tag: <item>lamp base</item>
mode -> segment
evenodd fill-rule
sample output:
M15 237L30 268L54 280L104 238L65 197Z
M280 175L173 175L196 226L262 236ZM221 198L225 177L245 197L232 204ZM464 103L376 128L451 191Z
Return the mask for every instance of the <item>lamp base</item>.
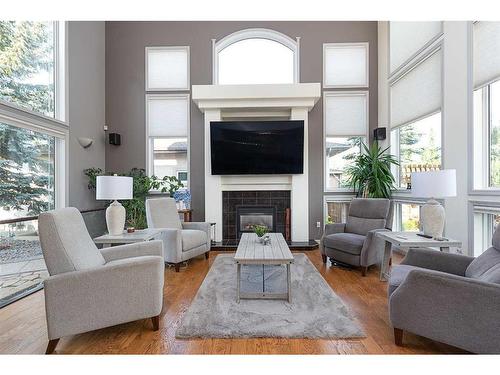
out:
M443 206L437 201L433 199L429 199L426 203L421 210L421 219L423 232L425 235L429 235L435 238L442 237L444 228L445 218L445 211Z
M126 212L124 207L119 202L115 200L110 205L106 210L106 222L109 235L121 235L124 229L125 223Z

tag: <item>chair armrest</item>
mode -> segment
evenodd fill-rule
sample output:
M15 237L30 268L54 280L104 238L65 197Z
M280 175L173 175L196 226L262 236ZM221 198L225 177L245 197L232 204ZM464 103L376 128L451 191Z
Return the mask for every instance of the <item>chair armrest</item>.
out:
M344 233L346 224L344 223L334 223L330 224L325 224L324 232L324 236L337 233Z
M46 306L46 312L49 340L72 334L76 334L106 327L130 321L156 316L161 312L163 297L164 271L164 263L163 258L156 256L144 256L118 260L110 264L91 269L65 273L52 276L44 280L44 291Z
M500 352L500 321L497 316L500 309L500 285L430 270L411 270L406 279L391 295L389 303L391 321L394 327L402 329L475 352Z
M360 265L363 267L381 263L382 261L385 245L385 240L375 235L380 232L390 232L390 230L385 228L369 230L366 235L360 255Z
M405 257L400 264L405 264L452 274L460 276L465 276L465 271L468 266L475 258L459 254L445 253L436 250L420 249L409 249Z
M210 250L211 246L211 226L209 222L183 222L182 225L183 229L193 229L200 230L206 232L207 236L207 240L206 245L207 243L207 249Z
M182 242L181 229L163 228L154 228L160 231L160 235L156 238L163 240L163 249L165 262L172 263L180 263L182 260Z
M128 258L144 256L159 256L164 257L163 250L163 245L162 241L155 240L117 246L101 249L101 253L103 256L106 262L114 261L115 260Z

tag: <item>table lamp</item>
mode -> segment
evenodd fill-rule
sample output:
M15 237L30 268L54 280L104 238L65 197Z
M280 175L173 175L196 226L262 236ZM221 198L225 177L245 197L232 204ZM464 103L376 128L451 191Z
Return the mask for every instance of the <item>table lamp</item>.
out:
M421 198L430 198L421 209L421 222L424 235L432 236L434 238L441 238L443 234L445 219L445 212L443 206L435 198L456 197L456 170L452 169L443 170L411 173L411 177L412 195Z
M117 200L128 200L133 198L133 177L115 176L97 176L96 183L96 200L111 200L113 201L106 210L106 222L109 235L119 235L123 233L125 223L126 213L125 208Z

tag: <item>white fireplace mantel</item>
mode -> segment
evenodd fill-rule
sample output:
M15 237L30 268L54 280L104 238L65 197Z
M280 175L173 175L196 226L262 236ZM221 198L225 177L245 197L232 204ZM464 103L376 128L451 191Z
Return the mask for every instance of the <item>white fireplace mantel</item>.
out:
M204 114L205 146L205 221L216 222L216 241L220 241L222 237L222 191L229 190L291 190L291 225L292 241L309 241L308 178L308 113L314 106L321 96L321 87L319 83L300 83L296 84L227 85L192 85L192 99ZM304 121L304 163L303 174L287 175L219 176L211 175L210 122L234 119L235 118L253 118L266 119L281 118Z

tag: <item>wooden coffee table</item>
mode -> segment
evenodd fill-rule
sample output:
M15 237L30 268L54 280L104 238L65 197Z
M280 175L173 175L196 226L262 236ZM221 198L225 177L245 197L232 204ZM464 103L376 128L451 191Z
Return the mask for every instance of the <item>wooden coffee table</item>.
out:
M234 258L237 268L237 302L241 299L284 299L291 303L291 265L294 261L293 256L282 234L280 233L269 233L271 241L266 245L260 243L255 233L244 233L241 238ZM287 272L287 293L270 293L265 291L264 265L285 265ZM262 283L262 292L252 293L241 293L240 289L241 281L241 265L262 265L263 270Z

